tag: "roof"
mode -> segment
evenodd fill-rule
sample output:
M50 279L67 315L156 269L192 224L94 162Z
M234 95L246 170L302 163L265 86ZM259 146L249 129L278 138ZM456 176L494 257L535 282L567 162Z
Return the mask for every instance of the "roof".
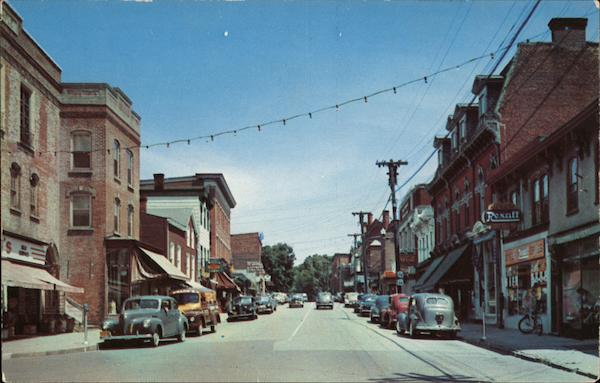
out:
M193 216L192 209L183 207L178 207L160 208L149 206L147 206L147 213L157 216L163 217L168 219L169 223L178 228L186 232L189 220L192 219L193 221Z
M207 181L215 182L230 208L234 208L237 204L223 174L221 173L197 173L194 175L188 176L164 178L164 189L156 192L159 194L166 195L170 192L175 192L183 190L198 190L202 188L194 185L199 179L203 184ZM140 192L153 192L152 187L154 184L154 179L147 179L143 180L140 180ZM169 187L169 184L180 183L186 183L190 183L190 187L183 185L180 187Z

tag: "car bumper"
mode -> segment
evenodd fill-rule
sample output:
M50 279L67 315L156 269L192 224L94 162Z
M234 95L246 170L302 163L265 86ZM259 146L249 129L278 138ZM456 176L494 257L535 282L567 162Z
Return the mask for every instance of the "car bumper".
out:
M334 306L334 304L332 303L316 303L316 306L317 308L322 307L329 307L333 308Z
M251 317L255 314L251 312L249 313L228 313L228 319L244 318L249 317Z
M461 326L436 325L418 324L415 326L415 330L425 332L456 332L461 331Z
M103 330L100 333L100 340L107 341L126 341L139 340L152 339L153 335L149 333L147 334L143 334L121 335L112 335L109 331Z
M273 309L269 307L261 307L257 309L257 313L261 313L274 311L273 310Z
M290 303L289 306L290 308L297 307L303 307L303 304L299 303Z

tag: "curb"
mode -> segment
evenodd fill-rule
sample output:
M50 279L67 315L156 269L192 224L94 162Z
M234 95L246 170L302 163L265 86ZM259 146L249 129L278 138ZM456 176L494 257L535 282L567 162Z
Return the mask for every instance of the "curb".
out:
M2 353L2 360L14 359L16 358L33 357L44 356L64 354L72 353L98 351L98 344L74 348L59 350L55 350L40 352L13 353Z
M481 340L476 340L461 338L461 340L467 343L499 353L506 355L510 355L521 359L533 362L544 364L551 367L569 372L575 373L579 375L587 377L595 380L599 377L589 372L582 371L576 368L571 368L563 366L542 358L538 358L526 355L518 351L514 351L510 349L490 344L486 342L482 342Z

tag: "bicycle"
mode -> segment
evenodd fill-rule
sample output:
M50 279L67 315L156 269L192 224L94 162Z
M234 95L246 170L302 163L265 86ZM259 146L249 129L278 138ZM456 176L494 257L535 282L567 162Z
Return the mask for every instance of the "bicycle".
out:
M519 330L524 334L529 334L536 331L538 335L542 335L543 331L543 327L541 319L536 310L532 312L527 312L520 320L518 324Z

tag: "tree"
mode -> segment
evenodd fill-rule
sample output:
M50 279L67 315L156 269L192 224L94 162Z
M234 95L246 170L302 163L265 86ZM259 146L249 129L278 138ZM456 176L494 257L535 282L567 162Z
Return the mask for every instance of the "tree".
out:
M288 245L284 243L280 243L270 246L263 246L262 251L262 261L265 272L271 276L271 281L273 284L273 291L287 292L291 289L294 279L294 268L295 255L292 248Z
M319 291L330 291L331 270L332 256L315 254L306 258L303 263L295 267L294 280L294 291L307 293L310 297L314 297Z

